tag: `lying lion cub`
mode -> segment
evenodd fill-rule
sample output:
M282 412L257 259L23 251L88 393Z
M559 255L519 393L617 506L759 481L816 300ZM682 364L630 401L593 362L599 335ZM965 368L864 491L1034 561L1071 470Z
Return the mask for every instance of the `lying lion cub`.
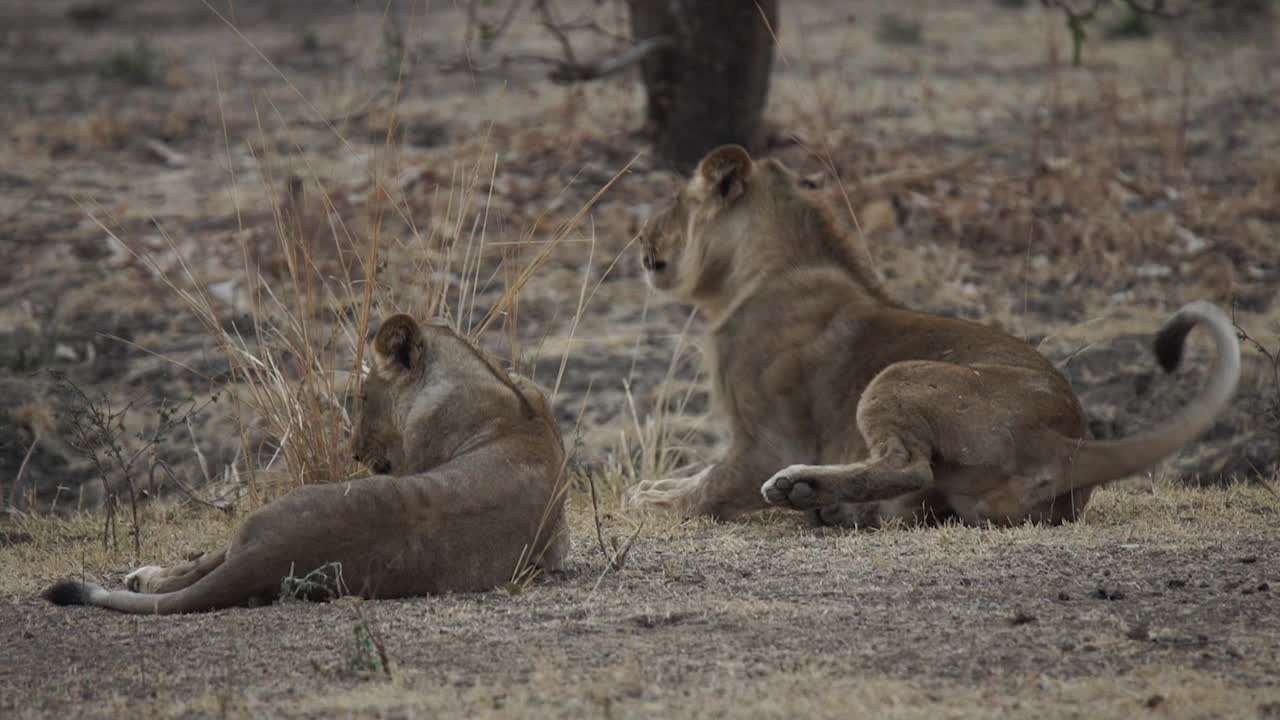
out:
M1124 440L1101 442L1089 439L1085 415L1067 380L1032 347L990 327L905 309L887 296L870 269L864 249L837 231L826 208L804 191L804 182L775 160L754 161L740 146L725 146L708 153L686 186L648 221L643 236L643 264L652 285L696 305L709 319L714 388L733 437L727 458L693 477L643 481L629 491L628 505L728 518L770 506L807 510L821 524L873 526L891 517L913 522L953 515L968 523L1060 522L1078 518L1095 486L1136 473L1173 453L1207 430L1233 395L1240 375L1239 345L1228 318L1212 304L1194 303L1182 308L1160 331L1154 348L1167 371L1179 364L1184 339L1195 324L1204 323L1215 339L1218 358L1207 387L1191 405L1155 431Z
M444 326L421 326L404 314L385 320L373 342L374 369L366 378L353 446L356 457L381 475L347 482L303 486L249 515L229 547L172 568L143 567L126 578L130 590L114 590L66 579L45 590L44 597L57 604L91 604L125 612L165 614L211 610L276 598L286 577L302 578L323 568L340 577L342 589L368 597L389 598L453 591L486 590L511 580L518 567L559 568L569 545L560 477L564 458L560 435L543 395L528 380L510 378L468 342Z

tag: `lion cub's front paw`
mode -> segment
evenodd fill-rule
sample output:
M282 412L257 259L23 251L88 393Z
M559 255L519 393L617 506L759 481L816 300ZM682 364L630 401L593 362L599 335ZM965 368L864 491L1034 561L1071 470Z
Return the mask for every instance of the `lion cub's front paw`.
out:
M820 489L814 477L816 468L808 465L793 465L777 472L761 486L761 492L765 500L771 504L785 506L797 509L812 509L826 504L820 496Z
M628 509L645 510L655 510L671 512L685 512L691 507L696 492L700 487L705 472L692 477L642 481L626 491L623 500L624 507Z
M140 567L129 573L125 578L125 585L128 590L133 592L146 593L151 592L153 578L163 570L161 566L149 565Z

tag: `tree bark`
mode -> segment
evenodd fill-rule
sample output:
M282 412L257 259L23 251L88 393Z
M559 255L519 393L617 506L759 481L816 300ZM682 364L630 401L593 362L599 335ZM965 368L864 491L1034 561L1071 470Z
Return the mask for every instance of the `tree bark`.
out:
M721 144L736 143L756 151L763 143L763 112L767 99L777 25L778 0L629 0L633 42L666 35L674 40L670 46L645 58L640 68L647 95L646 129L651 133L659 160L675 169L685 172L695 166L706 152Z

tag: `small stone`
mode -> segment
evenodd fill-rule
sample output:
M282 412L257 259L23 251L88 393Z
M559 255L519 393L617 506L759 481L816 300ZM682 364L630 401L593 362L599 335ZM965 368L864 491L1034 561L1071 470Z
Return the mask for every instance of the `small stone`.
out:
M211 295L223 303L229 305L234 304L236 289L236 280L227 280L209 284L208 290Z
M56 343L53 354L55 358L70 362L75 362L79 360L79 356L71 346L63 343Z
M1011 621L1014 626L1036 623L1038 622L1038 618L1022 609L1017 609Z

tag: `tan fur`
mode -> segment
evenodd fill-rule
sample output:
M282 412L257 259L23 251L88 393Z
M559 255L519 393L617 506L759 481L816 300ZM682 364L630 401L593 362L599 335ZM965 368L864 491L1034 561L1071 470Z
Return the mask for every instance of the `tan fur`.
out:
M818 523L871 526L893 517L915 522L954 514L969 523L1056 522L1078 518L1095 486L1139 471L1177 450L1210 427L1235 390L1240 368L1238 344L1228 319L1214 306L1196 302L1182 309L1162 330L1157 348L1168 369L1176 365L1186 333L1200 322L1215 336L1219 358L1204 394L1165 426L1138 437L1108 443L1089 440L1085 415L1067 380L1030 346L991 327L905 309L886 295L872 271L864 248L837 230L825 207L796 175L774 160L754 161L741 147L728 146L712 151L670 203L650 219L643 234L643 264L652 285L700 308L709 319L714 389L733 438L726 458L694 477L643 481L627 493L628 506L728 518L773 505L810 511Z
M303 486L249 515L230 546L172 568L143 567L128 576L129 591L112 591L75 581L64 581L45 592L53 602L91 604L134 613L177 613L217 609L276 597L287 577L301 578L321 569L338 591L381 598L491 589L512 580L523 568L559 569L568 548L568 531L564 521L563 452L561 439L546 400L529 380L508 377L491 359L445 326L420 326L408 316L397 315L384 322L373 342L373 369L364 381L353 444L353 454L380 474L350 482Z

